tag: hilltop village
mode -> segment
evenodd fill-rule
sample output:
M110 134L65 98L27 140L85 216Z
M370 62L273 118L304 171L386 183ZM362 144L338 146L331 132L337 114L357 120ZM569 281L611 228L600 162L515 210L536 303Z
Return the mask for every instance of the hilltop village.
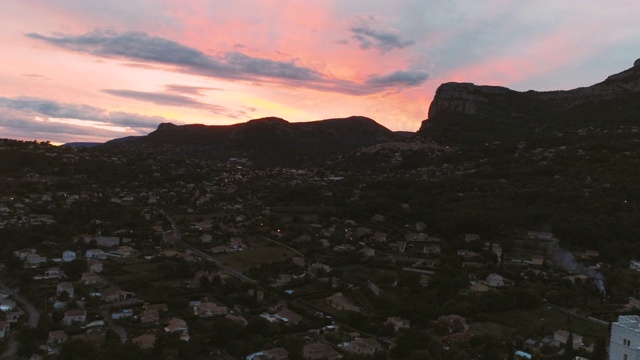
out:
M438 209L421 207L421 190L406 179L431 182L474 174L481 159L457 165L442 164L456 149L407 141L393 145L378 146L331 158L305 169L280 167L260 168L242 156L215 161L185 156L178 152L141 149L134 153L115 149L55 147L46 143L1 140L0 189L0 284L0 352L8 359L75 359L80 355L100 359L459 359L570 358L605 359L610 333L609 324L620 315L640 313L640 295L636 294L640 262L589 244L568 244L544 222L518 227L511 221L476 219L470 204L460 215L468 226L434 216ZM436 159L426 167L399 171L396 166L418 154ZM453 201L483 191L457 187L454 194L444 185L435 185ZM521 153L526 156L553 158L551 149ZM375 171L363 170L369 161L376 161ZM358 156L357 167L344 166Z

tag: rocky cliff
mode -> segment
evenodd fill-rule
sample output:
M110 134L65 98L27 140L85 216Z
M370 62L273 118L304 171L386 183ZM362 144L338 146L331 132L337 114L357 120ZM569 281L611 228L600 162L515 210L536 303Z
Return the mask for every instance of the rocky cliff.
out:
M504 124L505 130L514 130L518 128L525 130L551 124L560 120L573 118L582 113L592 120L606 118L608 113L619 111L621 106L640 115L640 60L637 60L632 68L610 76L603 82L591 86L565 91L556 91L538 92L534 91L520 92L497 86L479 86L469 83L445 83L438 88L429 110L429 118L424 121L418 133L423 136L442 135L440 127L463 131L476 128L482 124L494 129L497 123ZM474 120L474 124L466 123ZM507 129L510 125L514 129Z

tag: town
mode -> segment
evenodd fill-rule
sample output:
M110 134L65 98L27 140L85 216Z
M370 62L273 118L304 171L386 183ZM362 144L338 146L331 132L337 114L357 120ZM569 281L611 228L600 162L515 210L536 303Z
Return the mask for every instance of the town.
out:
M467 359L606 359L608 351L631 339L623 330L640 322L640 294L636 294L640 262L587 242L570 246L548 224L518 227L504 219L474 219L473 209L460 213L464 220L448 222L435 214L438 209L424 207L423 199L409 179L433 181L472 174L478 159L459 166L442 165L456 151L447 147L406 142L396 146L380 146L333 158L310 168L259 167L241 156L218 161L191 157L167 149L133 153L114 149L55 147L47 143L1 140L0 189L1 282L0 303L0 354L7 359L75 359L79 353L101 359L111 358L128 359ZM391 170L414 152L429 155L433 164L400 175ZM386 159L389 167L369 171L345 166L345 156L359 156L360 168L373 155ZM467 198L484 190L451 184L438 186L442 192L452 192L445 186L456 186L454 197ZM526 156L539 157L541 152L531 152Z

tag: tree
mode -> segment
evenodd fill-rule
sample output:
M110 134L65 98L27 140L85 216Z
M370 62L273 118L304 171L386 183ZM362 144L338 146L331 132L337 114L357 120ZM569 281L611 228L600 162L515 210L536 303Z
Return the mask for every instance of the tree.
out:
M575 353L573 346L573 337L572 333L569 333L569 335L565 344L564 350L565 350L564 354L564 358L568 360L570 360L574 359L574 351Z
M592 360L606 360L608 359L608 355L606 349L606 341L604 337L599 337L596 341L594 347Z

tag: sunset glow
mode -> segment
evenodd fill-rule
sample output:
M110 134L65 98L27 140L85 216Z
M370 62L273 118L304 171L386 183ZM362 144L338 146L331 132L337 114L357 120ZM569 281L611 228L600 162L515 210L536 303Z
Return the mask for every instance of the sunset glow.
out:
M0 40L4 46L0 71L0 137L54 142L103 141L123 136L148 134L163 122L221 125L243 122L259 117L276 116L295 122L360 115L370 117L392 130L416 131L427 116L429 105L437 87L444 82L455 81L506 86L520 91L566 89L590 85L629 67L639 55L640 31L636 21L640 3L620 0L615 8L598 1L568 2L475 1L403 1L319 0L293 2L277 1L248 1L106 0L91 2L64 0L11 0L0 2Z

